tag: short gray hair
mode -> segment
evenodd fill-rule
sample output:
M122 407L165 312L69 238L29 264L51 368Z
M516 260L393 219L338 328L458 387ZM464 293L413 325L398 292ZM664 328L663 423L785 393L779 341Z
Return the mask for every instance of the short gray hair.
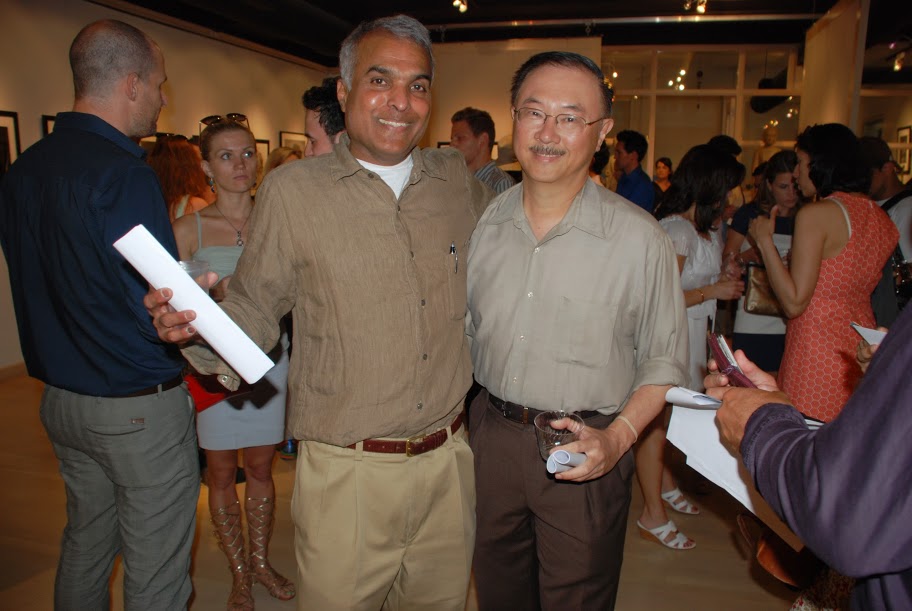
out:
M435 68L435 63L430 35L425 26L415 19L409 16L401 14L363 22L350 33L343 42L340 51L339 62L342 81L346 88L351 89L354 70L357 57L357 48L362 39L370 33L382 30L396 37L413 42L424 49L430 61L432 81Z
M100 20L87 25L77 34L70 47L69 58L74 80L75 98L79 99L89 96L105 96L109 94L114 83L130 73L136 73L141 79L146 79L156 66L155 57L158 46L148 35L131 25L115 20Z

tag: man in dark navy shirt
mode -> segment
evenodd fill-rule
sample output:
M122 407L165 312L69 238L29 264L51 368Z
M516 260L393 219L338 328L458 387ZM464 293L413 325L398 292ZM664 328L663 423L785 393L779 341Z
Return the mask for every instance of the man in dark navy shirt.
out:
M650 177L641 169L641 163L648 150L648 142L642 134L632 130L623 130L616 135L615 155L617 169L623 172L617 186L617 193L650 213L654 210L655 193Z
M136 609L183 609L191 593L189 566L199 482L192 403L181 383L182 359L177 351L161 343L141 301L149 286L113 248L113 241L141 223L173 254L177 252L159 182L134 139L153 134L165 99L161 89L166 77L161 49L146 34L120 21L100 21L84 27L69 49L75 89L74 111L57 115L54 132L30 148L14 163L0 187L0 242L7 260L22 351L30 375L46 383L40 416L55 449L67 494L67 516L55 586L55 609L109 608L108 582L116 554L123 554L125 606Z

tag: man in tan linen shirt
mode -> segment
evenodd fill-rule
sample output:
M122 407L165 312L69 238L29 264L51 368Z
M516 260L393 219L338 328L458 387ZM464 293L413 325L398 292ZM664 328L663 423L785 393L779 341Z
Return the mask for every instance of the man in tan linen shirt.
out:
M475 456L477 492L477 536L474 569L480 610L612 609L615 603L633 472L632 446L640 432L662 411L668 386L684 383L688 348L686 319L675 252L666 234L647 212L588 180L589 161L611 128L610 93L596 64L577 54L552 52L531 57L515 75L512 89L514 150L524 170L521 185L497 197L482 217L472 239L469 255L467 326L477 381L486 388L472 404L471 441ZM587 454L584 464L550 478L537 448L532 421L538 410L577 412L586 420L578 441L562 447Z
M474 485L471 455L461 423L461 404L471 381L471 365L464 331L467 245L478 215L493 193L472 177L457 150L416 148L428 122L433 62L427 30L412 18L398 16L360 25L343 43L340 61L342 77L338 90L348 132L330 154L285 165L273 172L258 192L248 241L222 307L262 348L276 344L279 320L291 310L294 332L289 394L290 426L300 442L292 513L295 524L299 609L415 608L464 610L474 537ZM236 375L203 346L184 349L189 361L204 373L217 373L229 384ZM165 339L185 339L193 330L175 325L193 320L189 312L166 314L156 309L156 324ZM160 306L155 292L147 298L147 305Z

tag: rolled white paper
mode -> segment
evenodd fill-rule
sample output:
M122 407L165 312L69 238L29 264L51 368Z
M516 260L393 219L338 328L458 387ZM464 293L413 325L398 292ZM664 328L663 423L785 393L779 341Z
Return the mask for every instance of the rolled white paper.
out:
M247 382L253 384L275 365L269 358L227 315L185 271L143 225L138 225L112 244L141 274L156 289L167 287L174 293L169 303L177 310L194 310L197 316L193 323L200 334L219 355Z
M707 395L681 387L671 387L666 394L666 401L676 406L687 407L693 409L708 409L713 410L718 409L721 405L720 401Z
M558 450L550 455L546 463L547 471L552 474L563 472L580 465L585 461L587 457L584 453L568 452L564 450Z

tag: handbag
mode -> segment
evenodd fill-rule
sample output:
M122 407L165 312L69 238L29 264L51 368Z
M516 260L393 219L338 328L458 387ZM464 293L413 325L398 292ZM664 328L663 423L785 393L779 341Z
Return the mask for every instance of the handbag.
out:
M783 317L784 312L770 284L766 269L762 265L752 262L748 263L746 285L744 296L744 310L749 313L759 315Z
M184 372L184 377L189 393L193 399L196 411L201 412L224 400L241 396L253 392L256 387L241 380L239 388L234 391L226 390L217 380L217 375L203 375L189 368Z

